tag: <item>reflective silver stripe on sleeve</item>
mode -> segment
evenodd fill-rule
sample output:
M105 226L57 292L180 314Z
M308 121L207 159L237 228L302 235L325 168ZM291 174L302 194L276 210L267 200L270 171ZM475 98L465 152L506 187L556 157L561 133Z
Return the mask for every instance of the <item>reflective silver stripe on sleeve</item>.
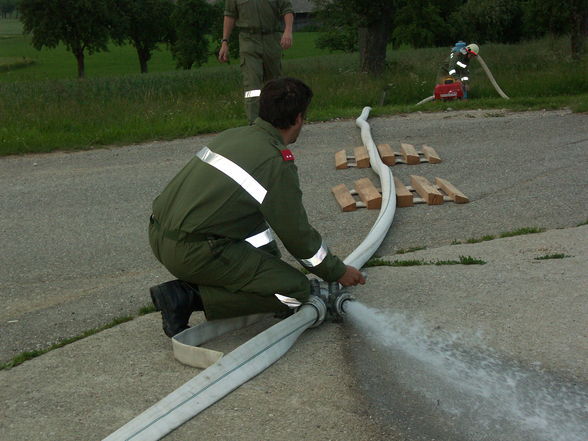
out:
M465 77L462 77L461 80L464 81L469 81L469 79L466 75Z
M256 248L259 248L275 240L271 229L269 228L264 231L249 237L244 240L249 243Z
M245 93L244 97L246 98L250 98L259 97L261 93L261 91L260 89L257 89L253 90L245 91Z
M299 300L279 294L275 293L276 298L282 303L289 307L289 308L294 309L300 307L302 304Z
M467 65L463 63L460 61L459 60L456 64L462 68L466 68L467 66Z
M307 259L299 259L300 262L305 266L310 268L315 267L322 263L322 262L328 253L328 249L325 243L323 242L318 250L315 255Z
M456 71L457 70L453 69L448 72L450 76L451 75L452 75L456 73Z
M248 173L237 164L219 154L213 152L207 147L203 147L196 155L203 161L217 169L232 179L237 183L255 199L261 204L267 194L267 190L262 186Z

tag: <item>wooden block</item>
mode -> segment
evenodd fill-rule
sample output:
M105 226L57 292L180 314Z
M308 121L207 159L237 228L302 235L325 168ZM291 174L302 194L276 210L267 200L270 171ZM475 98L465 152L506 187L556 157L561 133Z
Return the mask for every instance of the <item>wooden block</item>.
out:
M358 168L369 168L370 166L370 160L368 152L366 147L364 146L354 147L354 152L355 158L357 165Z
M427 145L423 145L422 148L423 153L425 157L429 163L434 164L442 162L441 159L433 148Z
M396 207L404 207L413 206L413 194L398 178L394 177L395 190L396 196Z
M367 178L363 178L355 181L355 188L358 194L361 199L366 205L368 209L377 209L381 208L382 198L381 194L377 190L371 181Z
M341 169L345 169L348 168L347 157L346 150L342 150L335 153L335 166L337 170Z
M454 202L459 204L464 203L468 203L469 199L459 190L452 184L448 181L444 179L436 177L435 179L436 185L440 187Z
M341 207L343 212L355 211L357 207L356 206L356 202L344 184L340 184L332 188L332 191L337 201Z
M411 185L422 198L430 205L439 205L443 204L444 199L442 193L438 190L425 178L421 176L411 175Z
M412 144L402 143L400 149L406 163L410 165L420 164L420 158L416 150Z
M395 165L396 161L396 157L394 151L389 144L378 144L377 147L378 151L383 163L390 166Z

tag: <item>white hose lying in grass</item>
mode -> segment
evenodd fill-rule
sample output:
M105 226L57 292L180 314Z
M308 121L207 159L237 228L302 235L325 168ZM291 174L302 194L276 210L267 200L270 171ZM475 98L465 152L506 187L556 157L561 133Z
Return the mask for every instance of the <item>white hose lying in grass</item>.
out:
M158 440L263 371L285 354L304 330L323 320L326 309L323 302L319 300L319 304L312 303L303 305L295 314L267 329L216 362L154 405L107 437L104 441L145 441ZM385 237L394 217L396 202L395 188L391 171L381 160L371 136L367 120L371 108L365 107L356 123L361 129L361 137L368 150L373 170L380 176L382 191L382 207L378 217L366 238L345 260L346 264L361 268L377 249ZM214 322L207 322L207 326L214 326Z
M434 95L431 96L426 98L420 101L415 105L418 106L427 102L432 101L436 98L435 97Z

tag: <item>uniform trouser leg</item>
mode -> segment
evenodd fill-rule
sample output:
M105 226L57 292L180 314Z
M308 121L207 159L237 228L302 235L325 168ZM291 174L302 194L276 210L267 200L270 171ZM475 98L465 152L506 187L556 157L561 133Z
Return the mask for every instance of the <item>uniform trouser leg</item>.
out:
M277 299L275 294L279 294L296 299L302 303L306 301L310 293L310 282L302 273L276 257L268 256L262 259L253 277L237 291L231 291L225 287L205 285L200 285L200 292L205 308L206 315L209 320L259 313L286 312L290 308Z
M263 66L262 47L261 40L256 36L240 32L239 39L241 64L240 64L243 81L245 110L249 123L252 123L258 115L259 111L259 97L263 82Z
M263 81L264 83L272 79L280 77L282 73L282 49L280 45L280 33L276 34L267 34L263 35Z
M274 294L279 294L305 302L310 294L310 284L305 275L276 256L265 251L255 248L245 241L235 241L221 240L217 243L209 242L181 243L164 238L150 227L150 240L152 248L159 261L177 278L198 285L206 316L210 320L266 312L284 312L290 310Z
M281 49L279 43L274 34L249 34L242 32L239 39L241 62L241 71L243 80L245 108L249 123L252 123L259 114L259 95L264 82L277 77L281 76Z

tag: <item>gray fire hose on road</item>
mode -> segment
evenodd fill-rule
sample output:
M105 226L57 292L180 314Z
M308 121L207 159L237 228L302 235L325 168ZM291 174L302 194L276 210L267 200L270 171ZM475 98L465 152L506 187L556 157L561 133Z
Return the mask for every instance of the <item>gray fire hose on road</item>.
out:
M107 437L103 441L138 440L144 441L158 440L267 368L285 354L301 334L308 328L320 325L325 318L328 308L343 316L345 303L353 299L346 292L337 296L314 296L293 315L262 332L217 361L192 379ZM380 177L382 190L382 207L378 217L365 239L343 262L360 269L381 244L393 220L396 204L396 199L393 178L390 168L382 163L372 138L367 120L371 108L365 107L361 115L355 122L361 129L362 141L369 151L371 166ZM256 321L262 317L258 315L241 318L207 322L182 332L179 336L183 335L182 344L200 344L207 340Z
M496 81L493 75L485 62L481 56L477 55L476 57L480 63L483 69L494 88L501 97L505 99L510 99L502 90ZM416 106L418 106L427 102L435 100L435 95L426 98L417 103Z

